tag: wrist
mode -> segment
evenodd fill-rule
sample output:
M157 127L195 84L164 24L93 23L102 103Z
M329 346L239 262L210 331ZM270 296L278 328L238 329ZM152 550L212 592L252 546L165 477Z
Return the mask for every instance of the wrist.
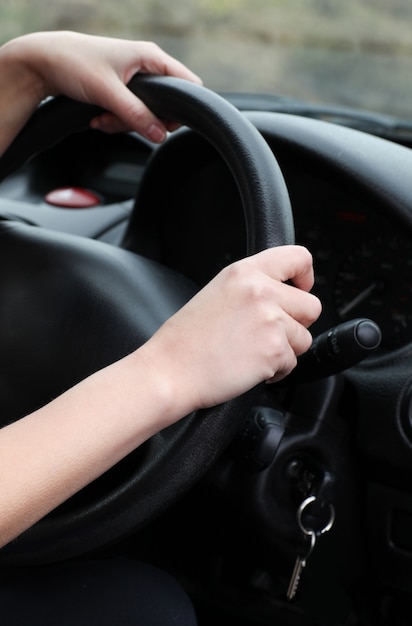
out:
M169 358L168 353L161 349L157 351L158 346L154 345L153 338L129 356L134 379L138 383L135 388L145 388L144 398L155 398L156 408L152 424L155 433L171 425L197 408L190 392L186 385L186 380L182 381L180 369L173 358Z
M8 42L0 48L0 155L21 129L46 95L46 87L41 77L32 67L30 61L30 48L25 41L26 37L21 37Z
M2 72L1 79L5 75L12 80L11 86L20 92L24 89L24 93L28 94L36 105L42 100L49 95L47 92L47 86L43 76L42 67L36 67L44 65L40 56L41 50L41 33L34 33L17 37L4 44L0 49L0 60L2 64Z

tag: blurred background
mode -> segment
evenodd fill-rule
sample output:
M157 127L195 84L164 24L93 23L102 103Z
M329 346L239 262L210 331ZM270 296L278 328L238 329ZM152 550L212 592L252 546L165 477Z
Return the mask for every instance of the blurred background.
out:
M403 0L240 0L2 0L0 7L0 42L5 41L17 35L35 30L69 29L104 35L153 40L201 75L206 85L218 91L261 92L295 97L313 102L334 103L351 107L360 107L412 119L412 1Z

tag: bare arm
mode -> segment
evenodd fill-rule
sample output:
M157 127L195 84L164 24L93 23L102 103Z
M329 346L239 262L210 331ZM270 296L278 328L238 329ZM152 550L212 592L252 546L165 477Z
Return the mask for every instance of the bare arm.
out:
M312 260L308 252L301 247L288 246L263 252L226 268L170 320L145 344L135 352L86 379L44 407L0 431L0 545L7 543L73 494L100 475L155 433L196 409L209 407L239 395L259 382L279 380L295 366L297 356L310 346L311 336L307 329L320 313L320 302L309 293L313 282ZM110 131L129 127L156 141L164 139L166 127L124 86L137 71L168 74L200 82L188 69L151 43L115 40L70 33L37 33L17 39L0 48L0 152L4 150L33 112L42 99L49 95L64 94L75 99L100 105L108 112L94 120L92 125ZM288 279L296 285L285 284Z
M308 349L312 338L307 328L320 314L320 302L308 292L313 282L312 258L305 249L293 245L265 251L236 263L224 270L176 314L165 323L146 344L127 357L91 376L46 406L0 431L0 546L8 542L78 490L94 479L155 433L196 409L211 406L234 397L262 381L280 380L296 365L296 356ZM284 284L290 278L296 286Z

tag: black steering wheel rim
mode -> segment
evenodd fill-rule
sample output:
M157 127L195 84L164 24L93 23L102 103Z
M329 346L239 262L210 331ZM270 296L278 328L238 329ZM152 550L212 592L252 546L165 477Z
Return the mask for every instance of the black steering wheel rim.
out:
M232 439L260 390L255 389L241 397L217 407L191 415L154 437L141 448L131 462L139 458L138 467L110 492L90 503L83 499L74 508L66 505L42 520L1 551L0 556L5 563L20 564L45 563L73 557L113 542L143 526L169 506L204 474ZM132 80L129 86L158 116L179 121L203 135L216 148L231 170L239 190L244 209L247 228L247 253L252 254L270 246L293 243L293 223L288 194L281 172L271 151L255 127L235 108L212 91L176 78L139 75ZM85 127L98 110L59 97L40 108L0 161L0 176L5 176L29 158L70 134ZM106 244L95 242L78 242L78 238L62 237L62 247L66 245L81 255L103 255ZM137 263L132 252L120 248L109 252L126 271L134 272ZM53 234L41 233L39 242L35 233L35 245L59 249L60 239ZM33 235L23 230L32 228L18 225L16 237L33 242ZM129 228L129 236L133 231L133 218ZM54 243L45 243L50 236Z

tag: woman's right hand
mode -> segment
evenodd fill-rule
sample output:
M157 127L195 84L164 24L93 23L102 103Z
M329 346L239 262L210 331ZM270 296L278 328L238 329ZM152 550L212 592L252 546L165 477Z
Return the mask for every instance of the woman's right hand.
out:
M297 356L309 349L313 338L307 328L317 319L321 311L320 301L309 292L313 285L312 257L306 249L300 246L283 246L269 249L234 263L223 270L176 314L167 321L143 348L150 359L154 359L158 373L171 381L174 399L182 404L183 415L195 409L213 406L237 396L263 381L274 382L286 376L296 365Z

